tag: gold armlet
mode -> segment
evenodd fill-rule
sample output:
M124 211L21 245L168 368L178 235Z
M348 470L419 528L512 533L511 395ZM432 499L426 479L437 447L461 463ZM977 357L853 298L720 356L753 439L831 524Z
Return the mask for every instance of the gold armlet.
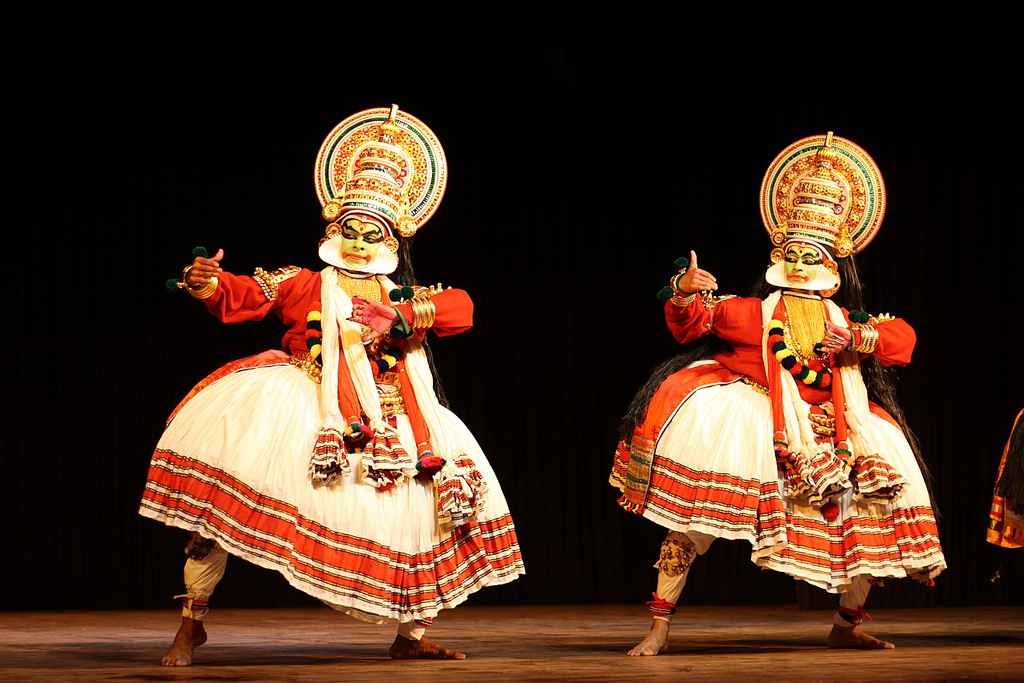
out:
M854 327L860 334L860 339L855 348L856 352L868 354L873 353L876 349L879 338L879 334L873 324L861 324Z
M413 319L408 322L410 328L419 330L432 328L435 322L436 312L435 304L431 300L432 296L443 291L443 286L439 283L428 287L414 287L415 293L413 298L407 300L413 310Z
M414 315L410 325L413 329L430 329L434 324L436 312L435 306L428 295L424 296L418 296L409 300Z

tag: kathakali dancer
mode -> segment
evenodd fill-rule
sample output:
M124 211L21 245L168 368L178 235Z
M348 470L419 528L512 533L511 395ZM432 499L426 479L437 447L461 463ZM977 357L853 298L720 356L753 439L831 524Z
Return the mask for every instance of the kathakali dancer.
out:
M1000 464L991 508L987 539L989 543L1008 548L1024 548L1024 418L1024 410L1017 416L1009 439L1006 445Z
M864 601L872 583L905 575L927 584L945 568L924 468L883 366L903 366L910 361L916 335L903 319L865 313L853 257L875 236L884 214L884 185L873 160L859 146L829 133L796 141L774 159L761 186L761 212L774 246L763 286L750 298L711 295L719 287L711 273L698 267L696 254L676 262L680 270L661 294L669 329L686 350L657 369L635 399L623 423L610 482L623 492L620 505L669 529L661 550L651 632L629 655L655 655L666 648L670 619L693 561L716 538L748 540L754 564L779 571L841 596L828 646L866 649L894 647L860 631Z
M210 259L202 252L184 272L181 285L224 322L258 320L273 312L287 326L282 351L271 350L224 366L199 383L173 412L153 456L140 514L194 533L187 550L183 621L163 665L190 665L194 648L207 640L202 620L229 553L280 572L294 587L353 617L375 623L398 623L398 634L389 652L393 658L465 658L424 638L425 629L440 610L455 607L479 588L511 582L524 572L512 518L490 465L467 427L439 401L423 337L428 329L442 336L463 332L472 326L472 301L462 289L417 286L409 257L410 239L435 212L446 185L446 160L437 138L422 122L394 107L362 111L342 121L324 141L316 161L316 189L328 224L318 252L327 267L317 272L292 266L244 277L221 270L222 249Z

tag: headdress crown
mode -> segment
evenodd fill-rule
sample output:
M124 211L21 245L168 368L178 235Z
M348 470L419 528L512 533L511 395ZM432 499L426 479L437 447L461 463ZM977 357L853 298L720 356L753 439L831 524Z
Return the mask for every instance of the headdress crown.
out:
M779 248L788 240L806 240L827 246L838 257L843 258L864 248L877 232L884 214L885 192L880 173L870 156L854 143L836 136L830 131L824 136L813 136L797 141L781 152L771 164L762 182L761 197L762 217L774 245Z
M317 158L315 180L325 219L332 222L348 211L368 212L384 219L404 237L411 237L436 211L446 185L447 167L443 151L436 137L423 123L392 105L390 109L372 109L357 113L336 126L323 143Z

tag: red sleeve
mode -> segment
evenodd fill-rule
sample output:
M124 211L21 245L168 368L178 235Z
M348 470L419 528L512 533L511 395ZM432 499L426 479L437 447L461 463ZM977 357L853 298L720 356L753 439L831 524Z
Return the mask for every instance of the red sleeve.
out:
M269 300L256 280L250 277L234 275L225 271L218 274L218 286L210 297L203 300L211 313L226 323L232 323L253 320L260 320L273 310L275 302Z
M687 343L696 339L705 334L712 333L721 338L733 343L757 346L761 344L762 327L761 300L754 298L731 298L720 300L708 299L712 302L710 306L698 295L688 306L675 306L670 299L665 305L666 322L674 337L680 343Z
M675 339L682 344L692 341L711 331L711 310L702 304L702 297L698 295L686 306L678 306L670 300L665 302L664 309L667 324Z
M916 335L912 327L902 319L896 318L878 323L874 326L879 335L876 347L870 355L875 355L885 366L904 366L909 363L916 343ZM860 330L854 330L855 343L860 343Z
M473 323L473 303L468 293L460 289L449 288L434 294L431 299L435 309L435 316L432 330L439 336L447 336L464 332L470 329ZM395 306L411 327L414 317L411 303L404 302ZM426 330L416 330L421 338Z

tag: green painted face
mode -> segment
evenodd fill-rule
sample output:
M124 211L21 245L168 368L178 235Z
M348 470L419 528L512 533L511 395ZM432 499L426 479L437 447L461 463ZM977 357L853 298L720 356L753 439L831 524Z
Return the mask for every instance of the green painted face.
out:
M787 247L785 252L784 273L786 282L793 287L801 287L815 280L822 265L822 253L816 248L806 244L792 244Z
M343 222L338 248L341 261L348 267L354 270L363 269L370 265L376 258L381 247L384 237L383 231L377 224L360 220L354 217L349 217Z

